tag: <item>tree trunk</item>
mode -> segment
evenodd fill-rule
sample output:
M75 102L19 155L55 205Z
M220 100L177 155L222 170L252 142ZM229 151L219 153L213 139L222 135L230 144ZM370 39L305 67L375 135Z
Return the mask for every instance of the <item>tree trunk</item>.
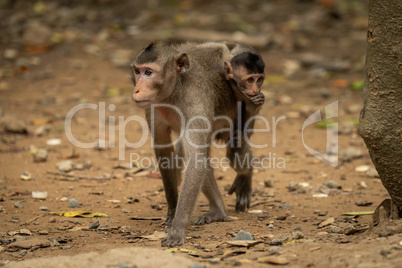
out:
M402 36L402 0L370 0L369 4L368 47L366 61L366 74L364 86L365 104L360 117L359 131L369 151L371 159L375 166L385 187L389 193L394 204L399 208L399 217L402 213L402 46L401 42Z

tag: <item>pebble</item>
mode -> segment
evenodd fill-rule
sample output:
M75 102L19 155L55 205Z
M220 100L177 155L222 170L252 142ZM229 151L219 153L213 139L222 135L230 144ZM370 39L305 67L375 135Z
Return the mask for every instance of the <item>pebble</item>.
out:
M337 182L330 180L327 181L322 184L331 189L342 189L342 185L341 187Z
M79 203L75 198L71 198L70 200L69 198L69 207L72 208L76 208L80 207Z
M287 236L286 238L282 239L272 239L269 244L272 245L281 245L289 239Z
M38 199L46 199L48 194L46 193L48 192L44 192L34 191L32 193L32 197Z
M55 239L51 241L50 246L53 247L59 246L61 244Z
M300 194L303 194L307 192L307 188L309 184L300 183L292 181L287 187L287 189L291 192L296 192Z
M119 232L124 233L130 233L132 230L133 229L129 226L123 226L119 228Z
M24 235L30 235L28 236L32 235L32 232L30 230L26 229L20 229L19 232L19 234Z
M65 161L64 161L57 163L57 166L60 171L64 172L68 172L72 170L73 168L72 162L71 160L67 160Z
M31 173L27 171L26 171L22 173L20 177L21 179L26 181L31 179L32 177Z
M236 236L233 240L233 241L244 240L255 240L255 239L251 233L243 231L244 230L240 230Z
M281 104L291 104L293 103L293 99L289 96L287 95L283 95L278 98L278 102Z
M363 157L361 156L363 155L361 150L352 147L348 147L350 148L345 149L342 154L344 162L345 161L350 161L356 159Z
M349 114L354 114L360 112L362 108L362 105L360 104L353 104L351 105L347 107L346 106L345 112Z
M4 128L5 131L7 132L21 134L27 134L28 132L25 122L13 116L8 115L1 118L0 123Z
M328 232L322 231L324 232L318 232L317 235L320 236L328 235Z
M26 24L25 23L24 31L22 39L23 39L24 44L29 45L37 46L50 44L51 42L51 37L52 33L50 29L44 24L36 20L28 20Z
M296 111L290 111L285 113L286 118L293 119L297 119L301 118L301 116L300 112Z
M92 44L85 46L84 51L85 49L85 52L92 55L96 55L100 53L101 50L99 46Z
M162 205L158 204L151 204L151 208L153 209L160 210L162 209Z
M5 59L15 59L17 57L18 53L19 52L15 49L5 49L3 55Z
M55 145L59 145L61 144L61 140L59 139L50 139L46 141L46 144L49 145L53 146Z
M39 233L39 235L47 235L50 233L46 230L40 230Z
M355 171L358 172L367 172L369 170L370 166L366 165L362 165L355 167Z
M17 208L21 209L22 207L23 209L23 205L22 201L18 201L14 203L14 207Z
M320 97L324 98L325 99L329 98L333 95L331 93L328 89L324 88L321 88L319 92Z
M285 60L283 64L284 69L283 70L284 73L287 77L291 77L300 70L301 67L299 62L294 60Z
M362 181L358 183L359 190L360 189L367 189L368 187L366 183L367 182Z
M332 233L340 233L342 230L343 229L337 226L332 225L334 226L329 226L329 231Z
M258 262L263 263L267 263L281 265L285 265L289 263L289 261L285 258L283 257L270 256L266 257L262 257L257 259Z
M268 251L271 252L275 253L279 253L283 251L283 248L279 246L272 246L268 248Z
M295 231L297 232L292 232L292 239L300 239L304 238L304 234L300 231Z
M328 213L328 211L324 212L320 212L319 211L318 216L326 216Z
M61 246L60 248L64 250L67 250L72 248L72 246Z
M38 151L33 155L34 159L34 162L45 162L47 160L48 152L46 149L38 149Z
M76 163L78 164L74 164L74 169L77 170L84 170L85 168L83 163Z
M38 208L42 211L47 211L48 209L48 207L44 206L42 206Z
M313 194L313 197L316 198L324 198L328 197L328 194L318 193L320 194Z
M264 182L264 186L268 188L269 188L273 187L273 184L272 180L265 180Z
M219 258L212 258L214 259L210 259L209 262L209 263L214 264L218 264L219 262Z
M345 122L347 123L342 123L339 127L338 133L342 135L348 135L352 134L356 127L355 126L352 122Z
M97 229L100 225L99 221L96 222L90 225L89 229Z
M68 201L68 198L67 197L64 197L60 198L61 203L62 202L64 202Z
M51 126L49 125L42 125L37 128L36 129L34 133L35 135L39 137L42 136L46 135L51 130Z
M291 209L291 206L286 204L282 204L278 206L278 208L285 209Z
M378 172L374 167L370 167L367 171L366 174L367 176L375 178L379 178L380 177Z

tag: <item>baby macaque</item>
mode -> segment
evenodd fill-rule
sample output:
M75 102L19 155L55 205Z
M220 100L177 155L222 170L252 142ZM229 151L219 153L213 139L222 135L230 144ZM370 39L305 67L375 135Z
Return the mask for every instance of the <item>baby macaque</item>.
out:
M259 110L265 99L263 93L261 93L261 87L265 78L264 71L265 65L260 55L253 51L246 51L234 56L229 62L225 62L226 79L230 82L232 88L235 92L238 99L246 102L246 110L251 111L255 111Z

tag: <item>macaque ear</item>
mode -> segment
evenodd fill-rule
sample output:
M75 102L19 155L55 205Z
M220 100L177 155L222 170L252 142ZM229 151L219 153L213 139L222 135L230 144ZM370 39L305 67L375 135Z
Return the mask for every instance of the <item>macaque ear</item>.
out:
M176 68L177 73L183 73L189 70L190 64L188 56L186 53L183 53L181 54L175 58L175 62Z
M233 71L232 67L230 63L224 62L225 76L226 80L234 79L233 78Z

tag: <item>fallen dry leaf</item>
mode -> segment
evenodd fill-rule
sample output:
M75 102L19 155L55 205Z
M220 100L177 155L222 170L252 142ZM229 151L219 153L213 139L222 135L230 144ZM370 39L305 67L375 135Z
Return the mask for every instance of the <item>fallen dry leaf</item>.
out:
M257 261L263 263L267 263L281 265L285 265L289 263L289 261L285 258L283 257L270 256L266 257L262 257L257 259Z
M67 217L80 217L84 218L101 217L108 217L108 215L101 213L97 212L83 211L63 211L59 212L49 212L49 214L53 215L57 215Z
M335 219L332 217L331 217L327 219L322 222L318 225L318 228L322 228L331 224L335 222Z

